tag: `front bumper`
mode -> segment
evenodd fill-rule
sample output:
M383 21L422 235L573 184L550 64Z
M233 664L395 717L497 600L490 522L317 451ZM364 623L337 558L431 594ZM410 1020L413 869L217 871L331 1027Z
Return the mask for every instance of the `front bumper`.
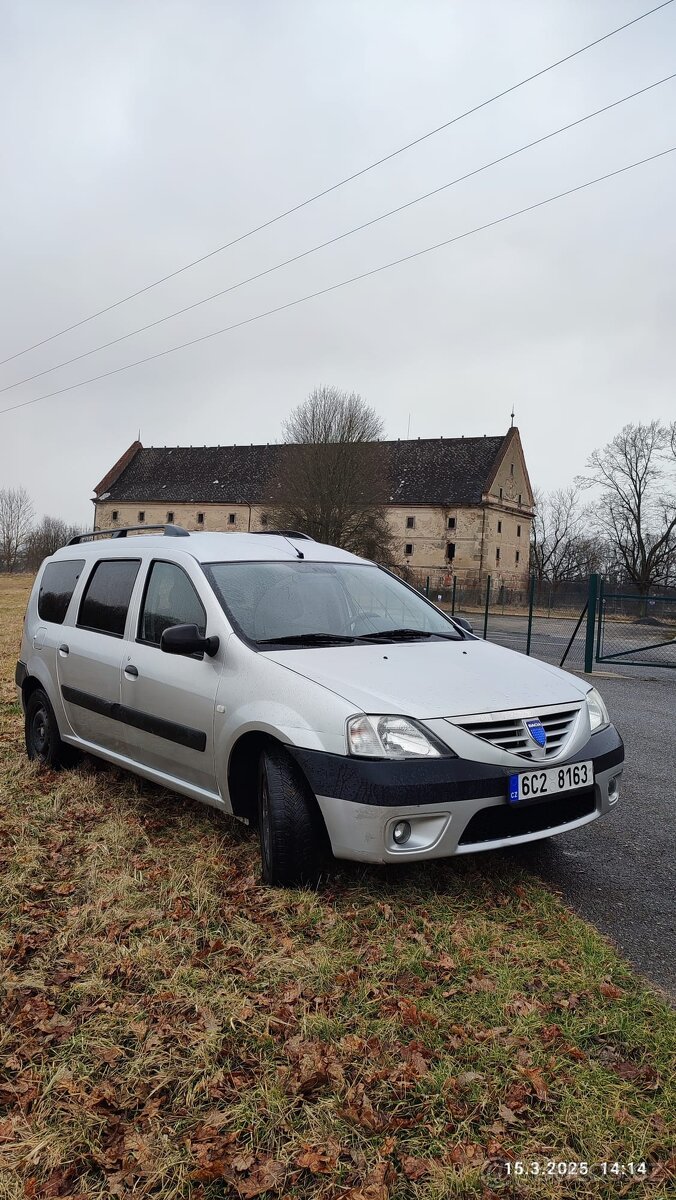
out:
M591 760L594 764L594 786L562 793L523 807L513 807L507 802L508 779L515 769L457 758L443 758L427 761L377 761L335 755L292 747L288 748L307 777L323 815L335 857L370 862L398 862L451 856L527 842L581 826L609 811L619 798L617 784L625 757L622 740L612 724L594 735L573 755L553 765L560 766ZM412 829L411 839L403 846L396 846L391 835L395 822L408 819ZM536 769L535 763L523 763L521 771Z

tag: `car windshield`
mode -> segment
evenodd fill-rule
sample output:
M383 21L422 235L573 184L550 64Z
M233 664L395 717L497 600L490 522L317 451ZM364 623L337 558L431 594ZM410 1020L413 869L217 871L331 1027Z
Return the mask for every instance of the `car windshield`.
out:
M304 561L283 562L232 562L203 564L203 569L221 604L235 628L249 640L260 645L346 645L362 642L408 641L436 638L462 640L462 635L451 622L420 595L380 568L372 564L319 562Z

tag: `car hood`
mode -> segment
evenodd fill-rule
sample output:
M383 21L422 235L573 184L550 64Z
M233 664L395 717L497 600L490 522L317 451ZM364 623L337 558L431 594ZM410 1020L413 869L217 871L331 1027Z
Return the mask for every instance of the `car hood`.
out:
M456 716L581 701L588 689L586 684L560 669L494 644L472 639L468 640L303 648L265 652L267 657L292 672L330 689L361 711L380 714L395 713L425 719Z

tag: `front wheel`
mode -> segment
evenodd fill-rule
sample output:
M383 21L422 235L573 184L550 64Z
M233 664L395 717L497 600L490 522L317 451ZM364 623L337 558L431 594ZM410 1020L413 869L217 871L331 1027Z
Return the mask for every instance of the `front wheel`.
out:
M36 688L31 694L26 704L25 717L25 741L28 758L54 770L73 765L76 760L77 752L63 742L60 735L55 715L46 693L40 688Z
M328 838L317 802L295 764L281 748L270 746L260 754L258 779L258 812L263 882L270 885L291 887L317 883L329 856Z

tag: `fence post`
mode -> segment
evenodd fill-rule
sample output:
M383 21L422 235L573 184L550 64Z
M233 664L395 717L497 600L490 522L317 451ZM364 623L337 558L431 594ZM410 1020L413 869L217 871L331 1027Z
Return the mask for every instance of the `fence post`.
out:
M455 614L456 597L457 577L455 574L453 578L452 596L451 611L451 615Z
M528 621L527 632L526 651L526 655L530 655L533 615L536 576L533 572L530 577L529 596Z
M487 637L488 619L491 585L491 576L488 574L486 582L486 596L485 603L484 622L483 637L485 641Z
M430 586L430 577L431 576L427 575L426 580L425 594L427 598L429 598Z
M596 642L596 661L598 662L600 657L602 640L603 624L605 616L604 595L604 578L601 576L599 584L598 609L598 622Z
M591 574L589 580L589 586L587 616L585 648L585 664L584 669L586 673L591 673L593 669L595 627L596 620L599 582L599 574Z

